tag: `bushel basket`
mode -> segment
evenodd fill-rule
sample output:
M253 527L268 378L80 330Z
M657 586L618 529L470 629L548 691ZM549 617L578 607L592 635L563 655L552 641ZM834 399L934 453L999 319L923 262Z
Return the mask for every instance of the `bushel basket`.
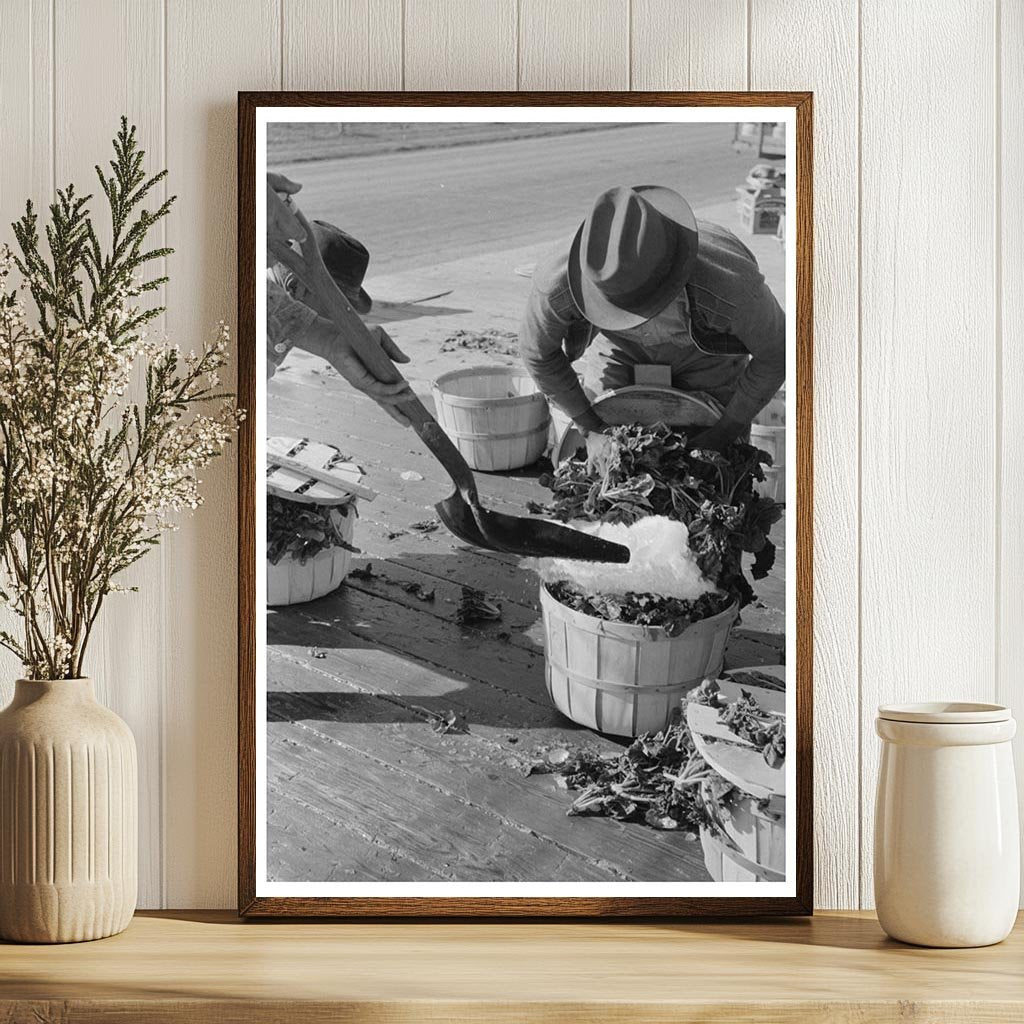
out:
M337 589L345 579L351 566L353 554L349 549L333 545L302 562L289 556L282 557L276 564L267 562L267 605L273 607L301 603L317 599ZM354 505L336 507L333 512L345 517L340 529L341 537L349 544L353 542L356 513Z
M549 418L547 402L526 370L515 368L478 366L443 374L433 384L436 418L472 469L491 472L505 471L531 465L542 455L547 441Z
M686 708L686 720L696 749L712 771L733 788L725 801L709 807L712 821L701 829L701 842L707 870L716 882L773 882L785 880L786 860L786 775L784 762L768 764L760 748L732 730L728 723L722 721L719 710L700 703L689 703ZM719 679L720 693L730 702L749 694L765 714L765 720L785 714L786 700L784 691L769 689L741 680L743 673L753 670L785 680L785 670L780 666L758 666L753 669L734 669L735 678Z
M357 515L356 495L372 501L377 495L362 483L364 474L360 466L342 459L336 447L306 438L272 437L267 440L268 457L267 482L268 497L299 506L314 506L333 517L343 544L352 546ZM326 595L341 585L350 570L353 554L348 547L333 544L304 559L287 552L275 562L267 560L267 605L273 607L307 602Z
M700 837L706 868L715 882L772 882L785 881L786 828L785 799L776 797L761 802L746 794L735 793L729 805L720 809L718 825L714 828L701 827Z
M555 600L545 584L541 584L541 606L545 633L547 689L557 708L570 719L588 728L613 735L633 737L667 727L682 698L708 676L716 676L722 667L726 643L738 611L735 604L716 615L694 623L677 636L670 636L665 628L616 623L575 611Z

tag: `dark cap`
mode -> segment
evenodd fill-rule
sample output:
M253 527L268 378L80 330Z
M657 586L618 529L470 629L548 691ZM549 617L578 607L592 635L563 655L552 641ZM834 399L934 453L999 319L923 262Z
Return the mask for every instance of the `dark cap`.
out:
M369 253L365 246L355 238L339 228L326 222L315 220L311 224L325 267L358 313L368 313L372 306L372 299L361 287L369 261Z

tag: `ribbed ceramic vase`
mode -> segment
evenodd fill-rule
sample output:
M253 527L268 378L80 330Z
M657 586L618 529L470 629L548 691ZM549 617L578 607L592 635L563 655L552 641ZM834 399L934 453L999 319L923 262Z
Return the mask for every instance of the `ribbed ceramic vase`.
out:
M75 942L101 938L122 931L130 922L137 896L137 768L135 741L126 723L96 701L91 679L44 681L18 679L12 703L0 713L0 938L22 942L45 943Z
M874 890L879 923L890 936L907 943L935 947L969 947L993 944L1007 937L1015 921L1019 899L1019 851L1018 810L1011 743L1017 727L1007 707L987 704L950 703L881 706L875 728L883 741L875 818Z

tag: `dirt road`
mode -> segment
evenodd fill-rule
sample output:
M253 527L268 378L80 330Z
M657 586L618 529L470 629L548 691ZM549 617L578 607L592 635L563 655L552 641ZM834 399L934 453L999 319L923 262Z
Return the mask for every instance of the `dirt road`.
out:
M332 221L360 238L371 251L370 275L380 275L429 267L436 263L570 237L597 194L614 184L663 184L677 189L697 208L731 200L757 157L732 152L732 124L649 124L599 132L308 163L275 167L304 184L299 202L308 216Z

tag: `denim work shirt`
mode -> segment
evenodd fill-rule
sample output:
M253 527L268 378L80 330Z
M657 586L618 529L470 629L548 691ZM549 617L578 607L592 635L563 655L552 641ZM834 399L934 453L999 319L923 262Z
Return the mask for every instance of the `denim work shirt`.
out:
M785 315L765 281L753 255L729 229L704 221L698 222L698 258L684 291L665 311L638 327L621 331L602 331L612 342L622 341L625 349L663 350L667 342L673 346L673 372L685 378L687 390L721 393L726 388L725 416L749 424L784 383L786 368ZM520 330L520 349L523 362L545 397L574 419L591 407L571 363L584 353L599 329L587 321L571 297L568 280L568 249L563 247L538 267Z

